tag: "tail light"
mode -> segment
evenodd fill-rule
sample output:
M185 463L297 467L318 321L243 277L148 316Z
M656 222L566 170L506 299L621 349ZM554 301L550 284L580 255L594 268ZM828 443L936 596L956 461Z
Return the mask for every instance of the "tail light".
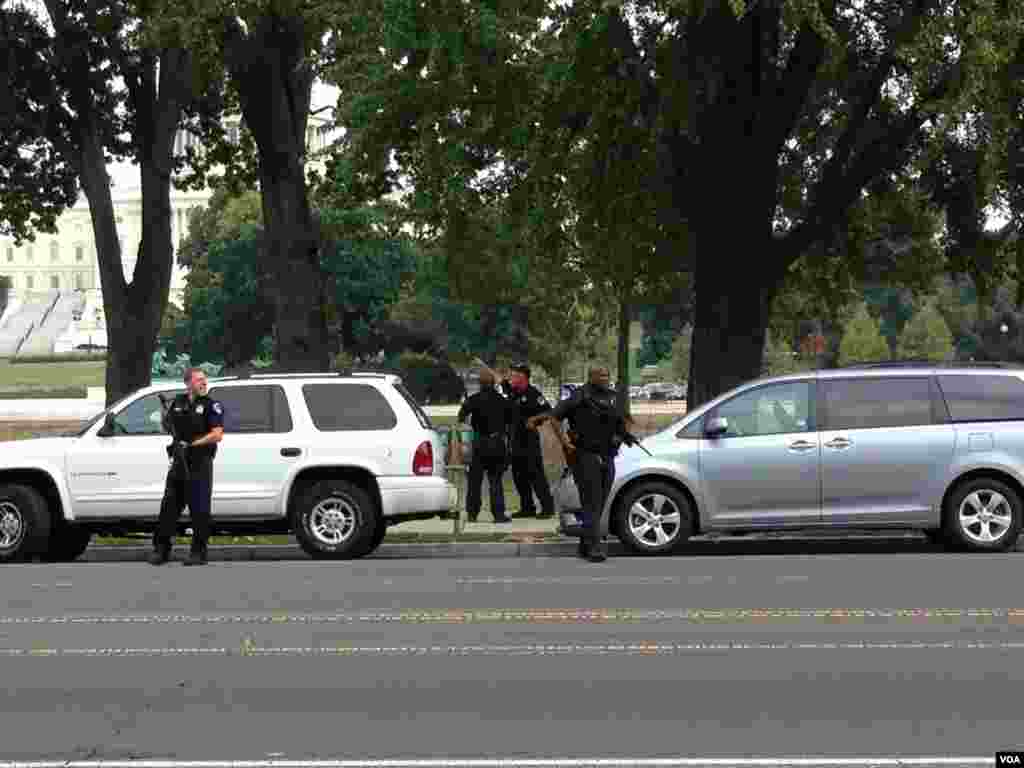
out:
M434 462L432 446L429 441L424 441L418 446L413 459L413 473L416 475L432 475L434 470Z

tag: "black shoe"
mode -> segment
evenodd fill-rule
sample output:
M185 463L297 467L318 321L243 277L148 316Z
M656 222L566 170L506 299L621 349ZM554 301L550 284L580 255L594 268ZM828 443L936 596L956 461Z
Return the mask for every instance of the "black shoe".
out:
M512 518L507 516L502 517L498 517L494 519L494 523L499 524L509 524L513 522Z
M552 511L550 512L544 512L537 515L537 519L550 519L555 517L555 513Z
M468 522L472 523L476 523L478 519L478 515L471 515L467 517Z
M162 565L168 562L171 554L170 549L157 549L149 556L148 560L149 564L156 566Z
M520 511L513 514L512 517L514 519L520 519L535 518L536 516L533 511L528 512Z
M185 566L207 565L207 551L203 550L198 551L191 551L184 563Z
M586 558L590 562L597 563L604 562L607 558L604 549L603 541L597 540L590 545Z

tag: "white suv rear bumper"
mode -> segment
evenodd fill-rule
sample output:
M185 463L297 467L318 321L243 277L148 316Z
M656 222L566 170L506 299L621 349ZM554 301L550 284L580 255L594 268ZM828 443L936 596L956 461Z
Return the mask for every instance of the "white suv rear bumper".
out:
M433 476L377 477L382 503L382 514L385 518L427 512L448 512L452 505L452 499L455 492L454 486L444 477Z

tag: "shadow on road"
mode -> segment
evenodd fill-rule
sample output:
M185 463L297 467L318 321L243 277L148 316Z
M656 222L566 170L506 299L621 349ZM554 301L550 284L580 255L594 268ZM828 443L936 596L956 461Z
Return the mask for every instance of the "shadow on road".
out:
M710 538L691 541L673 554L654 556L659 558L776 556L781 557L828 555L893 554L931 555L945 557L992 557L985 553L964 553L946 550L917 535L877 535L847 538L763 538L759 536ZM383 544L375 553L354 562L385 560L575 557L576 541L567 539L559 542L530 542L476 543L472 542ZM314 562L296 545L262 545L248 546L231 545L210 548L210 562ZM142 562L148 558L149 549L141 546L93 546L76 563ZM607 546L611 557L640 561L652 556L631 553L617 540L612 539ZM188 547L176 547L171 563L179 563L187 557ZM1022 550L1022 538L1012 552L999 554L1015 554Z

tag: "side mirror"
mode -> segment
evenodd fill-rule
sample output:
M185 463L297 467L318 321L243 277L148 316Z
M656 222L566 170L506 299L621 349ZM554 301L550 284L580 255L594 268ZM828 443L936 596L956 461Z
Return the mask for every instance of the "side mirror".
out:
M112 437L115 433L115 416L111 413L107 413L105 417L103 426L101 428L97 433L98 436L103 437Z
M722 436L727 433L729 428L728 419L724 417L714 417L707 422L705 429L705 435L710 438L717 438Z

